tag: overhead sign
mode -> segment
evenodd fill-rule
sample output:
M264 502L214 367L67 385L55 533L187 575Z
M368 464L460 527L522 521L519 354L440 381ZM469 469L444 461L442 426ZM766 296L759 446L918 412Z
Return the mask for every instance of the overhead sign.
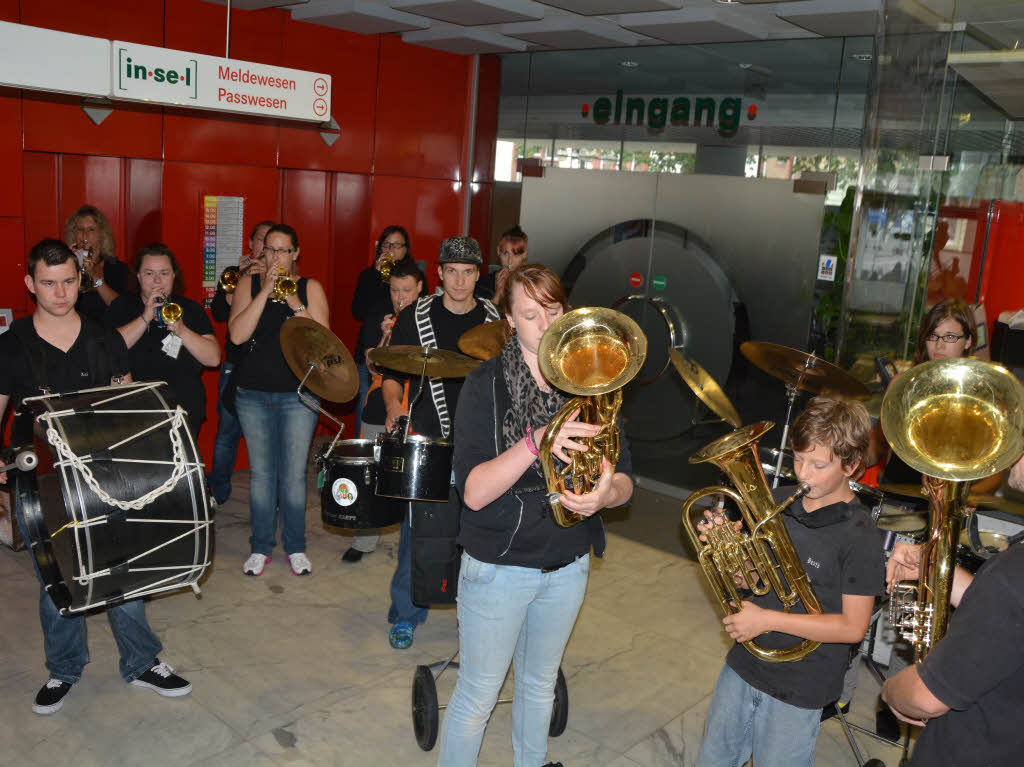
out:
M110 86L110 45L108 40L72 34L36 27L4 22L0 24L0 85L35 90L102 97L109 96Z
M331 79L329 75L118 41L113 41L111 58L111 98L151 102L178 106L319 122L329 119L331 103Z

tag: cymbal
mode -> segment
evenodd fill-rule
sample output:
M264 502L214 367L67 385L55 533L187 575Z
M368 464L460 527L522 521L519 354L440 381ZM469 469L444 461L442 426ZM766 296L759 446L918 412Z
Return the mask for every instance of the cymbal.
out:
M321 398L335 402L348 402L358 394L359 386L358 373L351 354L339 338L324 326L309 318L292 317L284 323L280 332L280 341L283 354L291 371L301 380L305 377L311 364L315 364L316 368L305 382L308 388Z
M984 493L969 493L967 499L967 505L981 508L999 510L1024 517L1024 503ZM923 486L910 483L900 484L880 485L878 489L886 493L915 497L927 498Z
M687 359L681 352L674 348L670 348L669 353L672 363L683 380L699 399L726 422L735 428L739 428L742 422L737 411L727 396L714 379L705 369L692 359Z
M828 391L859 399L867 399L871 394L866 386L844 370L812 354L774 343L749 341L741 344L741 353L757 367L787 384L815 394Z
M462 378L478 366L482 361L447 350L415 346L389 346L371 350L369 356L375 365L408 374L420 375L426 362L426 376L434 378Z
M500 354L503 347L511 335L511 328L505 319L494 322L488 322L472 328L461 335L457 342L459 350L470 357L481 360L488 360Z

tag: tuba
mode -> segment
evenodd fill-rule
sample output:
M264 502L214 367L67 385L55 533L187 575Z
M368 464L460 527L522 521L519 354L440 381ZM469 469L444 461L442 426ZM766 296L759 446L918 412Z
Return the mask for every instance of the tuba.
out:
M729 603L742 603L733 578L739 575L750 581L749 570L757 573L760 581L749 585L755 595L763 596L774 590L786 613L799 601L809 615L823 612L781 517L782 510L807 493L807 485L802 485L785 501L777 505L763 473L758 452L758 440L775 425L771 422L759 422L736 430L710 443L689 458L691 463L712 462L724 472L736 490L722 485L705 487L691 494L683 504L682 523L698 555L698 561L726 614L737 612ZM725 495L737 503L749 533L736 532L730 523L715 524L705 533L707 542L700 541L697 524L705 519L702 513L693 514L693 504L703 497ZM754 656L766 662L799 661L817 649L821 642L805 639L790 648L763 648L752 639L742 644Z
M914 647L916 661L920 661L945 634L950 612L950 601L957 550L963 525L969 517L968 496L971 483L1006 469L1024 453L1024 386L1002 366L979 360L953 358L922 363L894 380L883 398L880 423L893 451L907 464L921 473L929 502L929 532L921 556L918 582L894 583L890 597L889 620L894 630Z
M561 408L549 425L539 447L540 461L544 473L554 520L560 527L569 527L587 518L563 508L553 496L568 489L578 494L592 491L600 477L603 456L615 466L620 454L620 436L616 422L622 405L622 389L639 371L646 357L647 339L640 327L629 316L607 308L581 308L565 314L549 326L542 337L538 349L539 370L552 385L575 396ZM571 462L557 469L551 447L557 434L576 409L580 410L579 421L599 425L602 430L593 437L576 440L587 445L586 451L570 451Z

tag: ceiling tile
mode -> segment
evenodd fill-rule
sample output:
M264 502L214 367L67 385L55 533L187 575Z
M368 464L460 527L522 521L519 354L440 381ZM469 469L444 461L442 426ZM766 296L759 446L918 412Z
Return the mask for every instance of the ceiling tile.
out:
M307 4L294 7L291 12L294 19L362 34L398 33L429 28L431 24L429 19L389 8L381 4L362 0L316 0Z
M758 35L754 34L739 27L734 20L738 15L730 12L734 10L742 12L743 8L735 9L699 8L691 10L671 11L629 14L619 17L620 24L626 29L673 44L685 44L727 42L758 39Z
M803 2L789 3L776 9L776 14L779 18L799 27L823 36L830 37L874 35L880 14L879 0L804 0Z
M1003 110L1011 120L1024 120L1024 50L999 51L968 53L951 53L948 58L948 62L958 73Z
M395 9L406 11L460 26L473 26L535 20L544 18L546 10L544 6L531 0L389 0L390 6Z
M433 26L428 30L404 33L402 37L403 41L409 43L465 55L477 54L521 52L527 49L527 44L520 40L505 36L492 30L483 30L470 27L462 27L442 23Z
M564 50L569 49L611 47L635 44L643 38L612 22L603 19L564 14L549 16L540 21L501 25L501 33L537 44Z
M679 9L683 7L683 0L542 0L544 4L586 16L601 15L614 15L652 11L658 11Z

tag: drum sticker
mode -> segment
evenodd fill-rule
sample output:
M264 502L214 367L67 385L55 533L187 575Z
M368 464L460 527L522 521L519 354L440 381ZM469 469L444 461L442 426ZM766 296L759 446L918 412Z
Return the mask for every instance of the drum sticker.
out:
M358 489L353 481L345 477L342 477L335 480L332 486L332 496L335 502L340 506L346 507L352 505L357 500L358 494Z

